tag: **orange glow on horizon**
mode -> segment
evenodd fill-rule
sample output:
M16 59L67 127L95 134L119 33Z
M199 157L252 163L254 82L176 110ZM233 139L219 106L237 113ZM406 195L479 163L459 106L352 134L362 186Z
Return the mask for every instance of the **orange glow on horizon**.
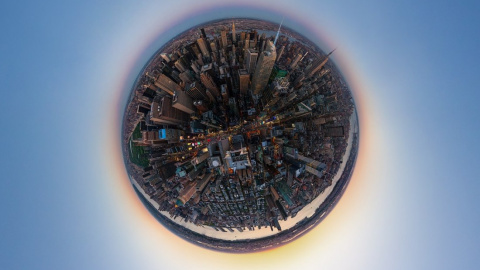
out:
M114 87L118 95L113 98L112 107L107 118L109 125L108 130L104 135L103 141L108 142L105 151L112 154L105 157L105 162L111 174L109 180L113 195L112 199L123 203L119 206L122 212L126 212L132 215L145 226L142 233L151 233L153 237L158 234L167 235L169 245L178 246L183 244L187 252L191 251L200 256L215 253L216 259L227 262L230 264L241 263L248 257L249 263L268 266L266 262L276 259L290 257L294 254L316 247L319 243L311 240L335 241L328 236L336 230L336 224L347 222L349 216L355 208L355 202L362 199L365 179L367 180L370 163L367 149L372 149L374 143L378 141L375 131L374 120L375 115L369 102L366 89L367 85L355 68L354 64L348 61L347 52L336 51L335 57L335 63L348 83L356 104L356 110L358 115L360 134L359 149L353 174L342 197L332 211L312 230L288 244L253 253L243 254L236 254L217 252L199 247L192 244L186 245L179 237L168 230L153 217L142 203L132 187L124 165L120 133L124 110L123 105L124 95L129 94L131 86L127 85L129 76L132 71L131 69L141 53L140 50L137 55L130 58L119 82ZM323 40L329 45L336 44L329 39L325 39L324 33L310 22L304 23L307 19L291 17L292 20L298 21L310 26L305 28L315 33L317 38ZM169 26L164 26L161 31L165 31Z

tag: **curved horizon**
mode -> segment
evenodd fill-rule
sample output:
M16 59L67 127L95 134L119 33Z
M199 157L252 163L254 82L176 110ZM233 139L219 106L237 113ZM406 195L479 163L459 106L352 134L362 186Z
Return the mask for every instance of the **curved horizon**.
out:
M123 165L123 156L121 148L121 124L123 120L123 113L126 107L136 80L136 76L144 69L155 55L168 41L159 45L157 40L161 40L165 32L162 32L155 37L151 43L146 46L146 50L140 53L144 57L139 57L128 72L128 76L124 77L124 83L119 92L119 96L116 98L117 102L115 109L118 113L111 116L117 117L121 115L120 120L115 121L115 129L119 131L116 136L118 148L114 151L118 154L119 150ZM368 107L359 105L365 103L363 96L359 92L361 85L355 75L357 72L352 68L352 64L345 64L346 58L341 50L337 50L332 60L348 85L355 103L355 111L357 119L362 117L361 109ZM330 44L329 49L333 48L335 43L330 39L325 39L321 30L314 25L310 24L302 30L317 31L310 34L292 27L292 18L283 14L275 13L277 15L283 15L287 19L284 23L285 26L298 33L306 37L309 41L313 42L316 46L320 47L322 51L326 51L325 44ZM123 169L125 173L120 184L123 192L125 192L130 201L141 214L138 207L144 207L140 200L136 195L126 173L124 166ZM198 23L185 28L181 32L173 36L173 38L180 35L185 31L198 25L207 24L212 21L233 18L231 17L225 18L220 17ZM366 135L362 133L358 147L357 160L359 156L360 158L362 146L360 146ZM265 20L262 18L250 16L248 17L239 15L234 18L248 18ZM154 51L143 64L141 62L150 51ZM212 10L206 10L205 13L214 12L219 9L218 7ZM366 123L362 120L359 120L360 125L364 125ZM149 220L142 212L142 219ZM194 14L188 14L187 17L190 17ZM266 10L260 9L263 13ZM344 69L345 66L350 68ZM363 130L361 126L358 128ZM333 207L328 211L332 211ZM352 83L353 80L357 83ZM273 23L271 20L267 20Z

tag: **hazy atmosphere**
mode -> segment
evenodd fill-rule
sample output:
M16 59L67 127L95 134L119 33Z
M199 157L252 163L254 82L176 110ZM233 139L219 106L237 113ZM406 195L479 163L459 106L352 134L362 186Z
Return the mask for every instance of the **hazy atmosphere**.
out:
M380 269L479 269L477 254L480 247L479 221L480 187L477 169L478 165L480 114L478 106L480 84L478 79L480 55L479 20L480 6L476 1L458 2L403 1L392 3L380 1L206 1L127 1L105 2L87 1L68 3L57 1L5 3L0 12L0 27L3 39L0 43L1 118L4 153L1 158L2 184L0 195L1 220L0 269ZM161 225L142 204L129 182L123 162L120 139L121 121L129 92L140 70L152 54L172 37L195 25L215 18L252 17L279 23L284 17L284 24L316 42L323 51L336 50L332 59L342 72L352 91L358 111L360 135L358 158L350 183L338 204L318 226L297 240L276 249L250 254L228 254L204 249L179 238Z

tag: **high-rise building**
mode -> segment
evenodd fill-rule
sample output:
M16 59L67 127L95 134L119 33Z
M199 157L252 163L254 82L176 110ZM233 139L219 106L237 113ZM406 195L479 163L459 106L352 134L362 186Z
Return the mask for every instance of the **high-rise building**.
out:
M199 100L197 100L193 102L194 106L198 109L201 114L208 111L208 108L205 101Z
M194 81L194 77L191 75L191 71L190 70L186 70L186 71L179 74L179 78L182 80L185 85L188 84L192 83Z
M257 64L258 53L259 52L254 49L248 49L246 52L246 60L245 58L246 63L245 65L248 73L252 74L255 72L256 62Z
M305 163L305 170L310 173L317 176L318 177L322 177L324 171L326 167L326 164L323 163L313 159L299 154L297 159Z
M160 88L166 92L171 95L173 95L174 91L179 90L177 91L181 91L182 89L180 86L171 79L164 74L160 74L157 78L155 82L155 85Z
M300 54L297 54L297 55L292 62L290 66L291 69L295 69L298 63L302 57L304 55Z
M202 72L200 75L200 78L203 85L216 97L220 95L219 89L218 88L210 74L206 72Z
M200 70L196 62L193 61L191 65L192 70L196 73L199 74L200 72Z
M214 41L210 43L210 45L212 52L216 52L217 50L215 42Z
M236 40L236 36L235 25L233 21L232 26L232 40L235 44Z
M204 28L199 29L201 30L202 37L206 39L207 38Z
M323 67L327 62L329 58L329 56L335 51L333 50L324 58L323 59L321 58L317 59L316 61L312 63L312 65L310 69L306 71L307 77L310 77Z
M252 86L251 88L254 95L258 95L262 93L268 82L271 73L275 63L276 55L276 50L272 42L269 40L267 43L267 48L261 53L256 67L255 72L252 78Z
M283 44L280 48L279 53L277 55L276 61L278 62L280 59L284 51L285 47Z
M183 205L190 200L197 190L196 189L196 182L188 182L188 183L184 188L184 189L180 191L177 202L175 203L178 205Z
M188 114L182 111L172 107L172 100L170 96L166 96L158 100L154 100L151 107L150 114L150 120L157 124L166 124L181 125L186 124L189 119L190 118Z
M166 53L162 53L160 54L163 59L168 63L172 60L170 58Z
M229 98L228 89L226 84L222 84L221 87L221 93L224 103L227 103Z
M250 74L244 69L240 69L238 70L239 84L240 91L242 94L246 94L248 91L248 87L250 80Z
M206 93L208 97L208 102L214 102L216 99L210 90L209 91L207 88Z
M172 105L173 107L189 114L193 114L195 111L192 98L189 96L183 91L175 91L172 100Z
M201 84L197 82L193 82L192 84L187 85L186 90L187 95L191 97L192 99L197 100L206 100L208 97L205 92L205 90Z
M180 72L184 72L186 69L185 64L184 66L183 60L181 57L180 59L176 61L174 65L175 65L175 66Z
M200 49L203 56L208 57L210 56L209 51L208 53L207 45L204 38L199 38L198 40L197 38L197 43Z
M222 48L225 49L226 49L227 45L227 39L226 30L222 30L221 32L221 36Z

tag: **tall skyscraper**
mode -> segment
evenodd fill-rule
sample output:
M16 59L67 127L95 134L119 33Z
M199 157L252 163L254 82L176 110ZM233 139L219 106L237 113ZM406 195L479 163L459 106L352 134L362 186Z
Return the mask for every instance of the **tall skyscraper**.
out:
M197 100L206 100L208 97L205 92L205 90L200 83L196 82L193 82L193 83L187 86L186 88L186 92L192 99Z
M199 29L201 30L202 37L205 39L207 38L204 28Z
M226 84L222 84L221 87L221 93L224 103L228 103L229 96L228 89Z
M250 76L246 69L240 69L238 70L239 84L240 91L242 94L246 94L248 90L249 80L250 82Z
M213 94L212 94L210 90L209 91L207 88L206 93L208 97L208 102L214 102L216 99Z
M226 49L227 45L227 39L226 30L222 30L221 32L221 36L222 48L225 49Z
M203 85L216 97L220 95L219 89L218 88L210 74L206 72L202 72L200 75L200 78Z
M204 38L199 38L198 40L197 38L197 43L200 49L203 56L207 57L211 56L210 55L208 51L206 43Z
M189 114L191 114L195 112L195 111L192 98L189 96L183 91L175 91L173 97L172 101L172 105L173 107Z
M216 52L217 51L217 47L216 46L215 41L214 41L210 43L210 45L212 52Z
M255 69L258 57L258 52L254 49L247 49L246 54L246 59L245 57L246 64L245 66L247 70L247 72L251 74L255 72Z
M187 69L186 68L184 64L184 60L183 62L181 57L180 59L175 62L174 64L177 69L181 72L183 72Z
M297 54L297 55L292 62L290 66L291 69L295 69L298 63L302 57L302 54Z
M185 85L188 84L192 83L194 80L193 75L192 77L191 72L190 70L186 70L186 71L179 74L180 79L182 80Z
M277 55L276 61L278 62L280 59L284 51L285 47L283 44L280 48L279 53Z
M197 101L193 101L195 102L193 103L196 108L201 112L199 113L203 113L209 110L208 109L208 108L205 101L199 100L195 100Z
M232 40L235 44L236 40L236 36L235 25L233 21L232 26Z
M260 55L257 65L255 69L255 72L252 78L252 91L254 95L258 95L262 93L268 82L271 73L275 63L276 55L276 51L275 47L269 39L266 49Z
M166 92L171 95L173 95L174 91L179 90L177 91L181 91L182 89L180 86L171 79L164 74L160 74L157 78L155 82L155 85L160 88Z
M320 58L316 61L312 63L312 65L310 69L306 71L307 77L310 77L323 67L327 62L329 58L329 56L336 50L332 50L326 57L322 59Z
M150 118L154 123L161 124L167 124L182 125L187 123L190 118L188 114L182 111L172 107L172 100L169 96L165 96L159 100L155 100L152 104L150 114Z

